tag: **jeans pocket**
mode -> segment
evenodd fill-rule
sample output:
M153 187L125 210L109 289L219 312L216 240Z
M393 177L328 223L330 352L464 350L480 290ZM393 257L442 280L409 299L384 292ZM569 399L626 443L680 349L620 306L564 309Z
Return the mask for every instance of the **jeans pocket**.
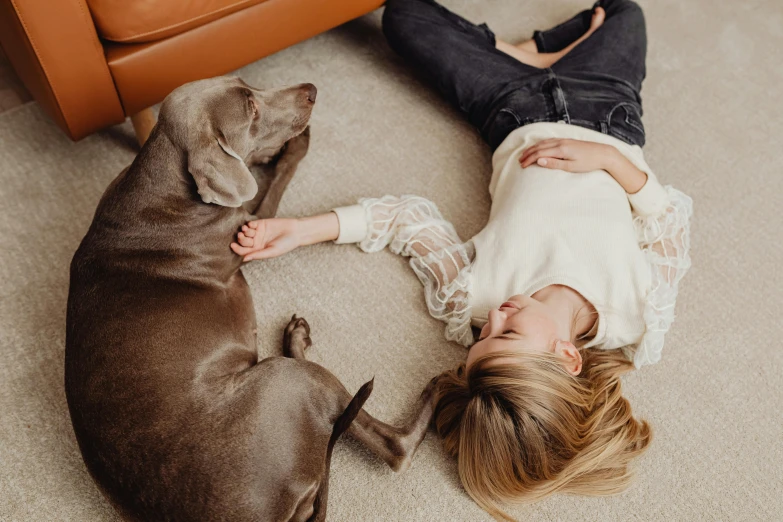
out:
M645 140L645 133L641 118L641 107L634 103L630 102L620 102L612 107L607 116L606 122L608 133L632 145L644 146Z
M494 151L500 145L511 132L523 125L522 120L516 112L510 108L501 108L494 117L483 130L484 138Z

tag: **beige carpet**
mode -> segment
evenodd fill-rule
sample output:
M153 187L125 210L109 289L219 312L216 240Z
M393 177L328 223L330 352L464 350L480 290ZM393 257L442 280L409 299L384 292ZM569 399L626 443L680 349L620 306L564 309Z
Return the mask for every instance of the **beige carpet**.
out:
M781 263L783 173L781 167L783 56L783 5L778 1L645 0L650 39L648 75L644 88L648 160L663 181L674 184L695 199L691 272L683 282L676 323L669 335L662 363L628 376L625 387L636 411L655 426L655 443L637 465L638 479L625 494L608 498L557 497L510 512L522 520L780 520L783 515L783 377ZM63 389L63 353L68 264L104 188L133 157L127 124L71 144L33 103L0 116L0 466L0 520L114 521L115 517L85 471L71 430ZM312 80L319 88L319 100L312 120L312 147L282 202L282 216L302 215L353 202L360 196L413 193L434 199L465 239L480 230L488 215L489 153L472 129L415 78L387 48L379 30L379 11L240 70L239 74L252 85L271 86ZM374 375L377 383L367 409L384 420L399 421L430 377L456 364L466 354L461 347L443 341L441 324L427 316L419 283L404 261L387 252L365 255L354 247L329 244L302 250L280 259L247 267L245 273L254 292L263 355L279 353L280 330L294 311L311 321L315 345L309 357L331 369L352 390ZM354 441L340 441L334 456L329 512L333 521L465 521L490 520L460 488L454 464L430 433L409 471L396 476ZM475 2L452 0L444 3L475 21L487 21L505 40L528 38L534 29L551 26L588 5L589 1L504 0Z

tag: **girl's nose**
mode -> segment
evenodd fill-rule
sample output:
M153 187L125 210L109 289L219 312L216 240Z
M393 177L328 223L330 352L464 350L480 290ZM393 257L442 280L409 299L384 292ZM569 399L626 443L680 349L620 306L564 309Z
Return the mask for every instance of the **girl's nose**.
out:
M487 337L493 337L498 335L502 332L503 326L507 317L505 313L497 309L493 309L489 311L488 316L489 333L488 333Z

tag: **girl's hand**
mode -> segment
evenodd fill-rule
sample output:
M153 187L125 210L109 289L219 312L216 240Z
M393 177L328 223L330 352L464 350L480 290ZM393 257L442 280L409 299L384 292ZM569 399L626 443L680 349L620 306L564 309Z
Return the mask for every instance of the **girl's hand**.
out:
M608 145L578 140L553 138L544 140L525 150L519 160L522 167L526 168L534 163L542 167L561 170L574 173L581 173L599 170L608 170L608 167L614 159L616 149Z
M273 218L251 221L242 226L242 231L237 234L237 242L231 243L231 249L237 254L243 257L244 262L260 259L266 259L280 256L293 250L301 245L299 234L298 220Z
M568 139L548 139L540 142L524 151L519 161L523 169L535 163L544 168L557 169L574 173L581 173L599 170L605 170L620 184L627 193L632 194L640 190L647 182L647 174L636 167L614 147L598 143Z

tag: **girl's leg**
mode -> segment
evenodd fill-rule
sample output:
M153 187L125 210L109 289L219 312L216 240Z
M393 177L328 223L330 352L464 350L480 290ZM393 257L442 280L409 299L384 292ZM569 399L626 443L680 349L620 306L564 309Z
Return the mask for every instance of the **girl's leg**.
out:
M567 54L578 45L589 37L602 25L605 18L605 12L599 5L591 15L591 20L588 30L561 50L554 52L540 52L534 47L532 51L530 44L536 45L533 40L528 41L516 46L512 45L501 40L497 40L497 48L524 63L541 68L547 68L553 65Z
M484 126L496 102L515 88L512 84L529 77L540 76L545 72L521 62L496 49L494 33L485 25L476 25L449 11L432 0L388 0L383 17L383 31L391 47L410 64L439 89L450 102L464 112L472 124L480 129Z
M521 44L530 48L534 47L540 53L555 53L561 51L578 40L590 29L596 7L602 3L599 1L590 9L585 10L579 13L572 18L548 30L534 32L533 39Z
M647 44L644 15L640 7L631 0L600 0L599 4L606 12L605 22L591 36L580 43L551 67L557 79L558 94L562 101L561 116L564 121L596 130L611 135L631 144L644 147L645 135L642 117L641 86L646 73L645 63Z
M556 73L576 78L601 78L620 82L631 88L638 94L641 89L641 85L646 73L645 67L647 44L645 20L642 10L636 3L630 0L601 0L597 3L606 10L606 18L602 26L554 65L553 69Z

